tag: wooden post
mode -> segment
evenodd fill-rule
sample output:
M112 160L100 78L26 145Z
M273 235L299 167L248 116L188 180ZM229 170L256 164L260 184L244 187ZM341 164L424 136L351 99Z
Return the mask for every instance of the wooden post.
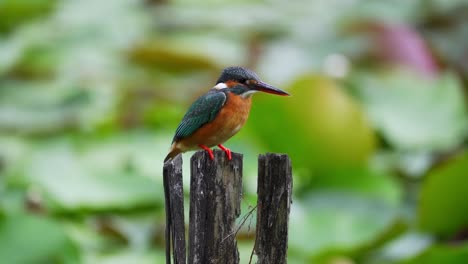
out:
M239 255L235 235L235 220L240 214L240 204L242 193L242 155L237 153L232 153L232 161L228 160L225 153L216 149L214 152L215 159L211 160L205 151L200 151L193 155L191 159L191 179L190 202L189 247L188 263L193 264L209 264L213 263L228 264L235 264L239 263Z
M257 220L255 250L259 264L280 264L287 263L288 231L288 227L290 208L292 201L292 180L291 161L287 155L266 153L268 154L259 156L258 178L257 195L258 193L257 212Z
M164 164L163 173L163 177L165 196L166 222L166 232L165 236L166 242L166 263L170 264L171 250L171 240L172 242L174 264L185 264L186 262L185 225L184 216L184 200L182 174L182 158L180 154L171 161Z

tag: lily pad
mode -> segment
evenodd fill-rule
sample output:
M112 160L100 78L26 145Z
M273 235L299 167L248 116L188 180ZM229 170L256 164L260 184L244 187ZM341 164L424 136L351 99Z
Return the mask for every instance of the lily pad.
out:
M39 17L46 15L55 9L57 1L55 0L4 0L0 2L0 17L2 18L0 21L0 33L7 33L11 31L20 25Z
M59 223L49 218L35 216L23 214L15 214L0 218L0 257L3 263L19 264L26 263L36 263L40 264L51 263L60 263L69 264L80 263L77 249L67 237L61 227Z
M361 98L373 123L387 141L394 147L400 150L423 151L443 151L454 147L462 142L467 132L468 118L460 81L453 74L446 74L437 79L430 80L401 72L389 72L381 75L358 75L354 81L358 96Z
M85 159L86 148L81 154L66 140L61 143L41 146L41 151L32 156L31 163L25 171L27 177L40 191L47 199L48 205L52 210L63 211L89 210L93 211L126 210L149 207L160 206L163 198L161 186L154 180L140 174L138 170L132 170L132 162L115 156L111 157L96 155L90 155ZM98 153L106 154L104 150ZM105 145L100 147L105 149Z
M435 245L431 247L418 256L409 260L401 262L401 264L418 264L422 263L427 264L438 264L442 263L447 264L458 264L465 263L468 259L468 243L458 245Z
M323 76L311 75L306 75L295 81L288 90L292 96L284 98L267 95L257 95L251 111L251 120L248 124L252 131L264 145L268 147L268 151L289 153L296 166L312 170L320 168L357 166L366 164L375 148L375 137L369 122L358 103L342 89L338 83Z
M367 246L383 234L388 232L388 228L392 226L397 218L395 207L389 206L383 203L346 194L333 192L324 192L315 194L303 203L299 204L296 202L293 206L290 223L290 237L295 239L290 239L290 252L294 254L303 255L307 255L311 259L319 256L325 252L333 250L348 251L356 250Z
M468 204L466 200L468 192L468 151L450 160L445 164L429 173L422 185L420 196L420 200L418 214L419 221L421 228L437 235L445 236L449 236L462 229L468 227Z

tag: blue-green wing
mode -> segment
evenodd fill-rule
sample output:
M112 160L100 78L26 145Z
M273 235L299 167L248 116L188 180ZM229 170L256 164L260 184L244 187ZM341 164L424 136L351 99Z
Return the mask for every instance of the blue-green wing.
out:
M211 122L215 118L226 101L227 97L225 93L220 91L209 91L208 93L202 96L195 101L191 106L188 111L183 118L176 131L173 141L176 141L183 138L187 137L191 135L198 129L205 124Z

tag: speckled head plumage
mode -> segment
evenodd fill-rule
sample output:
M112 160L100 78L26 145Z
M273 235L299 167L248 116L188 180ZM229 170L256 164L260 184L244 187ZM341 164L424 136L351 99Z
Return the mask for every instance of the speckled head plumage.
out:
M236 81L240 83L244 83L248 80L253 80L260 81L259 76L258 78L257 74L250 70L242 67L236 66L231 66L233 67L228 67L223 70L216 83L216 84L228 82L226 81Z

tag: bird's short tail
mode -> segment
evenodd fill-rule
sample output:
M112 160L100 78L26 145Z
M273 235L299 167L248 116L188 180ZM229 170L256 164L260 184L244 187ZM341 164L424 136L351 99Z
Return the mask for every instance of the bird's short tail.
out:
M172 147L170 151L166 157L165 156L164 163L170 160L171 160L179 154L182 152L179 149Z

